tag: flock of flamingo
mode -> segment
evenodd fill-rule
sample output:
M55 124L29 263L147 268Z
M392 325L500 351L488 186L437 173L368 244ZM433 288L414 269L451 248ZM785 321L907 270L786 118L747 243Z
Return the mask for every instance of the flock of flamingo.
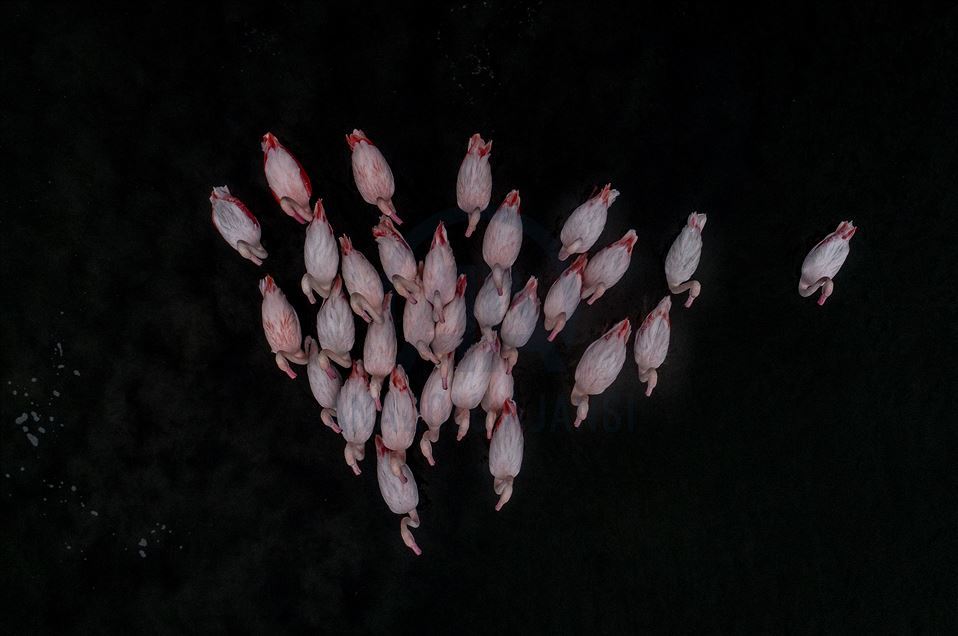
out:
M472 309L482 335L457 361L453 360L467 329L466 276L459 273L443 222L438 223L425 259L418 261L397 227L402 224L393 203L394 177L384 155L360 129L345 137L351 152L352 171L360 196L382 214L372 230L385 279L405 301L402 313L402 337L434 368L416 400L402 366L395 363L398 345L392 310L393 292L385 292L381 274L344 234L337 241L320 198L311 205L312 185L300 162L269 132L262 139L265 179L282 211L306 227L301 288L311 305L323 298L316 317L316 336L303 339L298 315L269 274L260 281L263 329L278 367L291 378L297 378L291 364L306 365L310 389L321 408L320 421L345 439L344 460L357 476L379 415L380 433L375 436L378 484L389 510L402 516L400 527L403 542L417 555L422 554L410 529L419 527L417 482L406 462L406 451L414 442L420 417L426 425L418 446L430 466L435 464L432 445L438 441L441 427L453 414L459 441L468 433L471 410L480 406L486 412L485 428L498 511L509 501L522 463L524 440L513 396L512 370L539 321L538 279L532 276L514 296L511 269L519 254L523 236L519 192L511 191L490 219L483 236L482 255L490 270L477 294ZM582 299L591 305L620 280L628 268L637 237L634 230L587 257L603 232L609 208L619 195L609 184L571 212L561 231L560 261L576 257L550 286L541 307L549 342L562 331ZM576 407L575 427L587 418L590 398L606 391L624 365L632 326L626 317L587 347L576 368L570 403ZM224 239L243 257L260 266L267 257L256 216L225 185L211 190L212 222ZM491 143L473 134L458 173L456 192L458 207L468 216L465 237L472 237L491 198ZM855 225L846 221L812 248L802 264L799 292L805 298L820 289L819 306L834 292L833 279L846 259ZM666 255L664 269L671 294L689 293L684 307L690 307L701 292L701 284L692 278L699 264L706 214L692 213ZM671 299L667 294L640 324L634 340L633 355L647 396L651 395L669 348ZM367 324L361 358L352 358L356 336L353 313ZM349 370L345 382L336 366Z

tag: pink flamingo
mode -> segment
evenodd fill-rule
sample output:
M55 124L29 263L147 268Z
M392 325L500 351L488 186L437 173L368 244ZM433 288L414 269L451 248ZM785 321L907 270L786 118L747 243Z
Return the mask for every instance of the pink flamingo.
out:
M817 302L821 307L833 291L834 286L833 279L844 263L849 253L850 247L850 241L857 229L851 221L842 221L834 232L830 234L812 248L804 260L799 285L799 292L802 297L810 296L821 287L821 294Z
M465 232L465 237L470 237L476 229L481 213L489 204L491 196L492 182L491 167L489 163L491 153L492 141L485 142L477 132L469 140L467 152L461 164L457 178L457 205L468 216L468 226Z

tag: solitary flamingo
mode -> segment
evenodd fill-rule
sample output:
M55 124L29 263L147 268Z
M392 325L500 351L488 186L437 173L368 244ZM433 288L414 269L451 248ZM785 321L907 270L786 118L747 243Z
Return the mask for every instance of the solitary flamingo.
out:
M834 288L833 279L840 269L848 256L850 247L850 240L857 230L851 221L842 221L834 232L830 234L812 248L804 260L798 290L802 297L808 297L821 287L822 291L817 302L821 307L832 293Z

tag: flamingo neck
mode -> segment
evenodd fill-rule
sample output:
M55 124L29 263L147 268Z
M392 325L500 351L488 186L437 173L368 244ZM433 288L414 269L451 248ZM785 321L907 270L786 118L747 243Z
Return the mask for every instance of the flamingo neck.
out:
M812 295L819 289L829 283L831 279L828 277L821 277L820 279L808 286L804 288L799 287L799 292L802 297L808 297Z

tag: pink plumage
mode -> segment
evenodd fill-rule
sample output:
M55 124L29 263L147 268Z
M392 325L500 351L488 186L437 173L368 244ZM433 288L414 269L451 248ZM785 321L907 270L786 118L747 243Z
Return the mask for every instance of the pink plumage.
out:
M377 456L377 477L381 493L390 510L395 514L406 515L401 521L401 535L405 544L418 556L422 553L409 528L415 528L419 526L419 518L416 508L419 501L418 489L413 474L406 464L402 463L400 468L401 476L397 476L393 471L394 461L394 453L385 446L381 437L377 434L375 441Z
M524 445L523 435L517 414L515 404L512 398L504 401L492 434L489 453L489 469L494 478L494 491L500 497L495 507L498 512L511 499L514 480L520 471L523 457Z
M357 315L367 322L382 322L382 316L380 308L384 294L381 279L378 272L364 255L353 247L352 243L348 236L342 235L339 240L341 249L341 268L343 282L349 293L350 306Z
M342 433L334 418L339 392L341 388L341 377L326 355L322 352L317 344L311 337L307 335L304 345L308 360L307 367L308 380L312 394L321 407L320 417L322 422L336 433Z
M522 221L520 213L520 198L518 190L513 190L506 197L490 221L483 236L483 258L492 270L492 274L498 293L507 295L511 294L511 289L505 289L503 282L504 273L510 269L518 257L522 241Z
M633 249L637 240L636 230L629 230L622 238L597 252L590 260L583 274L583 286L581 294L582 299L588 299L587 304L591 305L622 278L629 266Z
M285 213L301 223L306 223L312 219L309 202L312 192L310 180L299 161L286 149L272 133L267 132L262 138L261 147L264 154L264 172L271 192Z
M486 415L485 423L487 439L491 439L493 427L502 409L504 401L513 397L514 385L514 380L509 370L507 361L500 355L494 355L491 359L491 370L488 385L480 404Z
M701 286L697 280L691 279L695 272L699 263L702 247L702 235L707 219L707 215L692 212L687 219L687 223L675 240L666 256L665 265L665 272L670 291L674 294L680 294L689 289L689 296L684 307L689 308L700 294Z
M500 326L501 349L501 356L508 361L507 368L509 373L518 360L518 348L523 346L527 343L535 329L538 320L540 309L540 303L537 293L538 280L532 275L524 287L513 298Z
M455 349L461 344L466 329L466 306L464 297L466 288L466 276L463 274L458 277L453 298L445 308L445 320L435 324L435 332L431 347L433 353L442 368L443 386L448 387L448 373L452 366Z
M651 395L657 383L657 369L664 361L667 355L670 339L670 330L671 326L669 314L671 307L671 297L666 295L646 317L636 333L634 345L634 357L638 368L639 380L647 384L646 397Z
M302 341L301 329L297 314L271 276L268 275L259 282L259 289L263 298L261 312L263 329L272 352L274 353L277 366L291 378L296 379L296 374L289 365L289 361L299 364L307 364L307 358L301 347Z
M606 184L600 191L576 208L565 222L561 231L560 236L562 247L559 252L559 260L564 260L574 254L586 253L595 244L605 226L608 210L619 195L618 191L611 188L611 184Z
M392 199L395 187L393 174L384 156L362 130L354 129L352 133L346 136L346 140L352 153L351 158L352 171L356 185L364 201L379 208L381 213L391 218L397 225L401 225L402 221L397 214Z
M390 374L389 388L382 403L381 430L384 444L393 452L393 473L401 479L406 478L400 469L406 460L406 451L413 443L416 431L416 425L419 417L416 407L416 399L408 385L408 379L402 366L397 364Z
M550 333L547 339L551 342L560 333L574 313L579 303L581 296L583 273L587 265L588 260L586 255L582 254L566 269L560 275L550 288L546 296L543 307L544 317L544 327Z
M455 295L457 275L457 269L454 255L450 245L444 224L440 221L436 229L428 252L425 259L422 277L422 283L425 296L433 309L433 321L438 322L444 322L444 306L451 301Z
M438 441L441 426L448 420L452 412L453 406L451 395L451 389L444 385L443 370L437 366L432 371L423 388L419 403L421 418L428 428L423 433L420 443L421 452L430 465L435 465L431 446ZM447 379L455 374L450 360Z
M371 377L370 384L370 392L374 399L377 410L381 410L380 395L382 383L390 374L395 366L398 344L391 309L392 292L384 294L381 309L382 320L378 322L373 322L368 325L363 347L363 356L365 368Z
M477 225L482 211L488 206L491 197L492 179L490 162L492 141L484 142L481 136L477 133L470 138L466 154L461 164L457 178L457 205L468 216L468 224L465 234L469 238L473 233Z
M231 194L227 186L214 187L210 195L212 223L226 242L244 257L257 265L261 265L263 260L267 258L267 253L261 243L261 229L257 219L243 202Z
M485 334L489 334L494 327L500 324L508 309L511 300L509 294L500 294L497 289L492 272L486 278L475 299L473 312L481 331ZM503 287L511 292L511 270L507 269L499 282Z
M325 355L339 365L348 369L351 365L350 353L355 341L355 327L353 314L348 301L342 289L342 279L337 276L333 281L329 294L324 300L317 314L316 323L317 334L320 347Z
M612 383L618 375L626 359L626 343L631 333L631 324L627 318L615 325L588 347L581 357L575 372L575 384L571 394L571 403L578 408L574 424L577 428L586 418L589 408L589 396L603 393Z
M434 354L431 348L436 333L435 324L432 319L432 312L430 304L426 301L420 287L416 285L413 289L413 294L407 298L403 309L402 326L404 340L415 347L421 358L426 361L438 365L439 361Z
M799 285L799 293L804 297L808 297L821 287L821 294L818 300L818 305L823 305L833 291L834 286L833 279L844 263L850 251L850 241L857 229L851 221L842 221L836 230L814 246L804 260Z
M357 476L361 474L358 462L363 460L365 452L364 446L374 431L376 416L375 403L369 391L368 377L365 372L362 359L353 362L351 373L340 389L336 407L336 419L346 443L344 451L345 461Z
M315 304L314 291L324 298L328 296L334 279L336 278L339 267L339 251L332 227L327 219L324 207L321 199L317 199L314 206L313 217L307 228L304 246L304 260L306 272L301 281L301 288L311 304Z
M393 285L397 292L404 297L408 298L412 297L415 303L415 291L419 286L418 279L419 275L416 261L412 251L405 239L387 216L381 216L379 222L371 231L377 244L381 264L386 277Z
M498 341L487 338L483 338L468 349L457 366L451 386L453 403L456 407L455 420L458 426L457 440L461 440L467 432L469 427L469 411L478 406L488 386L492 369L492 357L498 354Z

